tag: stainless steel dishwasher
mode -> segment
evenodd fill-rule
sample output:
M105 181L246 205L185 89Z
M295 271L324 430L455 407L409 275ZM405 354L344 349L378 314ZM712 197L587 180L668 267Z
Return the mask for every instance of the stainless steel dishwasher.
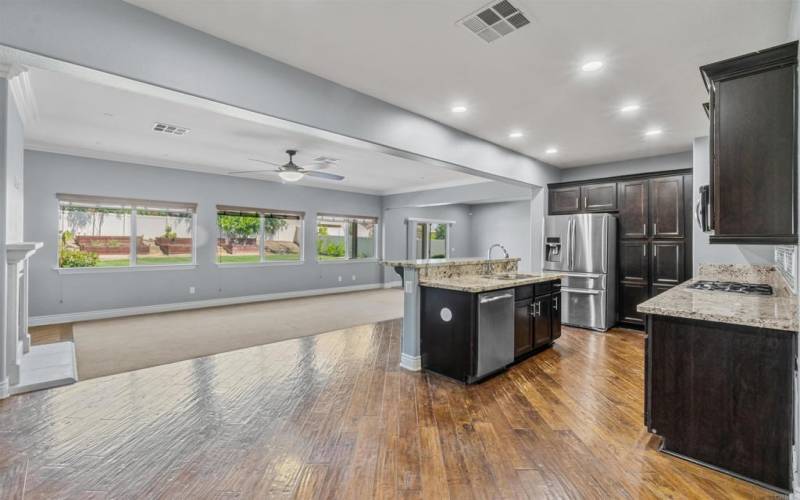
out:
M475 379L504 368L514 362L514 308L515 294L514 289L496 291L483 293L478 295L477 363Z

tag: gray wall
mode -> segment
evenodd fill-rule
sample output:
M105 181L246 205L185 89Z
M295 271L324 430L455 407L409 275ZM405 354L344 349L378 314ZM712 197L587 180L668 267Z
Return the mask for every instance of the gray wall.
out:
M119 0L0 0L0 44L197 96L408 152L435 161L442 161L537 185L557 181L560 174L555 167L512 151L277 61L159 16Z
M684 152L608 163L598 164L588 166L563 169L561 177L561 182L587 180L607 177L682 169L692 168L692 151L688 150Z
M28 241L44 241L45 247L33 257L31 273L31 315L36 316L183 302L187 301L378 283L382 283L382 269L379 263L316 263L315 258L315 218L317 211L381 217L381 199L376 196L243 179L40 152L25 151L25 236ZM56 193L100 195L198 203L197 230L197 268L193 270L100 272L83 274L60 274L53 268L57 265L58 213ZM215 264L216 204L236 205L306 211L305 262L301 265L282 265L259 267L219 267ZM196 295L189 295L189 286L196 286Z
M518 202L494 203L471 206L471 254L481 256L485 254L491 244L500 243L506 248L511 256L521 256L520 270L524 272L532 271L532 253L531 242L533 225L531 223L531 201L516 201ZM499 250L495 250L494 256L500 255Z
M406 219L410 217L454 221L455 225L451 228L450 239L451 257L473 257L471 243L473 236L468 206L464 204L445 205L447 206L425 207L414 207L384 208L383 217L385 236L385 259L407 259L407 230ZM388 268L384 270L386 282L392 282L400 279L399 275L393 270Z
M757 245L709 244L709 236L701 231L697 224L693 222L692 226L693 234L693 274L697 274L699 265L705 263L732 264L772 264L774 260L774 245ZM709 141L708 137L694 139L693 150L693 182L694 190L692 208L699 200L698 187L709 183L710 172L709 167Z

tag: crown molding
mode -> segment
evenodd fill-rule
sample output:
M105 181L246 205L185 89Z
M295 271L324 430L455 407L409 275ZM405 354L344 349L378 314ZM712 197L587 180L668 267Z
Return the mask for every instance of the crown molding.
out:
M0 78L10 80L11 80L26 69L22 66L16 63L2 62L0 61Z
M31 81L30 73L26 68L17 65L11 69L10 74L14 74L8 79L10 92L14 98L23 121L26 126L38 120L39 116L38 106Z

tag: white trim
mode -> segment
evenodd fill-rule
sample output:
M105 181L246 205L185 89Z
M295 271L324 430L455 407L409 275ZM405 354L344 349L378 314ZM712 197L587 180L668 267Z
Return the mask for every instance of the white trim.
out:
M403 353L401 353L400 367L410 371L421 371L421 356L413 356Z
M101 310L38 316L30 317L29 326L38 326L131 316L223 306L259 302L263 302L293 298L298 298L370 290L382 288L382 283L368 284L295 291L235 297L200 300L175 303Z
M408 193L414 193L422 191L426 191L464 186L489 182L493 182L495 180L476 176L474 179L462 179L449 181L445 181L438 183L431 183L423 186L394 189L383 190L380 195L385 196Z
M397 281L385 282L384 281L383 287L384 289L397 288L402 288L402 280L395 280Z
M30 79L30 74L26 68L17 68L15 76L12 69L12 75L9 79L9 87L15 101L24 125L28 126L37 121L39 116L38 106Z
M319 264L327 265L332 264L356 264L377 263L381 263L380 259L376 258L354 259L340 258L342 259L330 259L322 260L318 259L315 261Z
M141 264L133 266L133 265L114 267L89 267L61 268L54 265L53 270L57 271L59 275L76 274L97 274L123 272L156 271L181 271L197 269L198 264L147 265Z

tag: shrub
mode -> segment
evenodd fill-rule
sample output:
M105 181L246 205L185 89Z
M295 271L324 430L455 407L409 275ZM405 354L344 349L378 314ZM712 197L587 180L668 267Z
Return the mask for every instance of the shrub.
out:
M168 240L172 241L176 241L177 236L176 232L172 229L170 225L166 225L165 230L163 237Z
M59 266L63 268L86 267L93 267L97 265L99 258L96 253L86 252L80 250L68 248L62 246L59 250Z

